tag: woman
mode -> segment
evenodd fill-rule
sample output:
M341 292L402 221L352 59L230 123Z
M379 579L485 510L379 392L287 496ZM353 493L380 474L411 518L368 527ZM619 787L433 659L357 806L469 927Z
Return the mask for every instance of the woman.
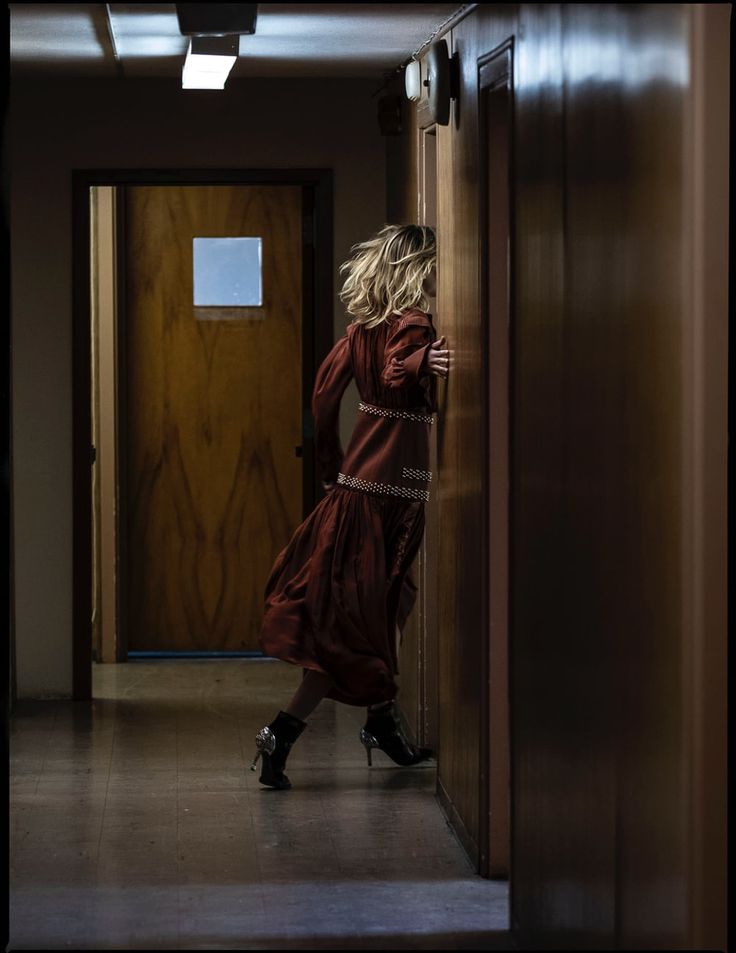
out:
M380 747L398 764L415 764L432 753L409 744L399 728L393 708L398 670L396 641L413 606L417 589L408 573L424 533L424 506L429 497L429 435L436 404L436 376L448 377L450 352L443 348L444 336L437 341L427 298L436 294L436 245L434 231L427 226L384 226L373 239L352 247L355 255L339 269L348 273L340 296L354 319L318 369L312 398L317 458L327 495L297 529L276 560L265 588L265 611L258 642L265 654L302 666L304 678L289 704L256 737L257 752L251 767L262 757L261 784L282 789L292 787L283 772L289 750L304 729L307 718L325 696L350 705L368 706L368 720L359 734L371 765L371 747ZM358 419L345 455L338 434L340 400L352 376L360 394Z

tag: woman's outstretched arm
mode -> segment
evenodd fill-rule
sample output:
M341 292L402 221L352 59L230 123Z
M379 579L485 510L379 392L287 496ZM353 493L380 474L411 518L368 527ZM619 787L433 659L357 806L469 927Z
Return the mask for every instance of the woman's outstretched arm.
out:
M350 357L349 341L347 333L337 341L318 369L313 390L311 405L315 428L315 446L317 460L323 483L335 483L344 456L339 434L339 416L341 399L353 375Z

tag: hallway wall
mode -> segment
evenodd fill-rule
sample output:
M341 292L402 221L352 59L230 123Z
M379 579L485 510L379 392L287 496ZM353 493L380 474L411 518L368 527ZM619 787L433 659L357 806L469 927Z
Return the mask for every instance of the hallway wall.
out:
M375 80L247 80L230 82L223 92L184 91L174 82L163 80L44 79L12 79L8 118L11 181L14 495L15 507L15 595L17 688L18 698L71 697L72 688L72 571L71 190L71 171L83 168L332 168L334 177L334 337L344 334L347 319L337 295L341 284L337 266L349 255L350 246L381 226L385 199L385 146L376 121ZM357 389L352 381L344 398L341 431L344 447L356 418Z
M437 578L426 581L435 609L440 678L439 780L471 857L481 828L478 741L481 718L481 575L482 409L479 232L478 60L513 35L515 120L512 352L513 380L510 623L512 787L511 915L521 943L536 948L725 948L726 407L729 69L729 5L483 5L477 7L444 37L460 59L460 89L447 126L439 128L439 272L436 326L455 353L438 424L438 517L443 529ZM389 216L409 221L416 213L416 109L405 101L405 135L388 142Z

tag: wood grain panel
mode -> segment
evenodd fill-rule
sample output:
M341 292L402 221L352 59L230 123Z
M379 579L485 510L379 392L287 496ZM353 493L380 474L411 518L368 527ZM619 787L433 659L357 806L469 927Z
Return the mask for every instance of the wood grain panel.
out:
M484 456L488 426L484 353L486 343L481 315L481 284L486 273L481 261L482 241L480 207L482 199L478 118L478 61L514 33L516 7L490 4L486 12L475 11L452 30L451 53L457 53L460 67L459 99L454 102L449 126L439 128L441 182L439 222L442 263L440 269L441 309L454 357L454 369L449 378L444 438L452 447L454 466L442 470L441 479L446 486L448 517L442 512L443 539L439 569L442 602L453 606L454 622L440 630L440 723L441 741L440 782L446 799L462 823L459 833L479 871L483 865L480 842L487 835L486 822L481 820L481 806L488 804L488 764L482 762L481 724L489 718L485 688L488 630L483 628L484 604L488 597L484 555L487 542L483 517L487 489Z
M427 614L426 555L429 503L425 509L425 533L411 569L411 573L418 590L415 606L405 625L399 651L400 691L397 700L403 726L410 737L417 743L433 745L424 730L421 706L422 676L424 666L423 649L426 636ZM401 158L421 167L421 149L417 149L417 112L404 100L404 136L398 141L402 143ZM417 186L416 195L411 189L399 194L400 206L397 210L397 218L390 220L396 224L422 223L422 219L417 213L416 205L420 205L424 187L420 176L415 179ZM413 175L417 177L417 169L413 169ZM415 207L410 207L413 199Z
M451 31L460 60L460 88L449 126L439 129L439 329L456 354L438 427L438 511L442 528L436 582L440 656L439 797L471 857L477 843L478 603L480 402L479 201L477 60L514 36L514 295L510 635L512 801L511 829L511 916L521 949L700 948L725 944L725 754L723 672L726 659L724 554L726 419L723 347L726 340L725 20L723 5L479 5ZM408 166L403 181L416 194L416 173Z
M406 624L400 651L401 678L399 703L404 725L416 742L436 748L438 713L437 672L437 619L436 562L439 543L436 501L431 492L425 513L425 532L412 571L418 589L416 605ZM436 228L437 176L436 129L427 107L424 103L421 109L409 111L405 133L415 140L415 150L403 150L416 160L415 178L418 184L413 221ZM438 476L434 427L430 443L430 472ZM440 322L436 299L430 299L429 306L436 328ZM443 382L439 379L436 383L441 390Z
M486 596L481 605L481 646L485 649L482 667L487 674L483 684L480 765L480 837L481 873L508 879L510 855L509 673L508 668L509 614L509 582L510 436L512 412L513 368L510 361L514 324L511 274L513 267L514 240L512 218L511 150L513 123L513 42L504 47L479 64L480 122L480 178L482 186L481 240L482 324L484 345L481 349L482 378L487 395L487 440L483 442L484 466L482 499L484 512L483 571L486 582Z
M603 947L681 947L687 936L682 670L679 638L681 605L680 475L682 382L680 340L683 313L679 277L683 237L681 200L683 25L685 7L527 6L522 7L519 44L517 167L519 202L518 288L520 293L518 480L513 656L514 846L513 915L531 943Z
M420 551L422 627L419 633L416 663L418 687L416 707L417 713L417 734L422 742L437 750L439 717L438 672L438 614L437 563L439 555L440 528L437 501L433 500L426 510L425 536ZM417 220L437 230L438 174L437 143L437 128L428 111L424 114L417 111L416 135L418 144L417 171L419 184ZM433 429L430 451L430 468L435 480L439 479L436 439L436 428ZM443 332L439 330L442 320L437 308L437 298L430 299L430 307L439 338ZM445 382L437 378L438 399L443 400Z
M518 52L516 166L517 189L516 306L518 334L515 352L516 384L514 545L512 667L514 810L512 824L514 885L512 917L519 924L536 926L545 937L556 932L595 946L614 933L615 791L611 745L601 722L609 697L601 678L607 662L594 575L605 571L607 556L599 563L604 538L594 526L602 508L594 487L576 477L591 462L591 430L580 432L586 418L593 427L602 391L587 391L596 380L582 353L591 345L586 333L577 344L569 317L570 244L566 224L565 178L572 158L566 151L563 90L562 15L559 6L524 6Z
M302 444L301 325L301 188L297 186L136 186L127 189L127 417L129 649L153 650L258 650L257 633L261 618L264 586L274 558L302 518L302 460L294 450ZM192 242L193 237L263 236L263 308L258 318L243 317L239 310L213 312L193 307Z
M594 674L600 737L598 764L607 762L601 784L615 772L615 795L606 797L615 808L614 894L620 943L629 947L678 947L687 937L687 792L685 784L682 612L682 422L683 382L682 324L686 313L680 275L684 254L682 193L687 4L604 9L595 17L583 8L563 6L563 59L568 80L566 139L568 159L567 218L571 266L568 270L569 376L577 382L578 400L570 393L567 430L580 452L570 455L568 480L576 491L574 521L578 536L587 535L585 549L579 548L581 590L576 638ZM603 81L598 51L616 36L618 54ZM642 64L653 48L661 52L643 71ZM602 809L591 802L586 809L591 818Z

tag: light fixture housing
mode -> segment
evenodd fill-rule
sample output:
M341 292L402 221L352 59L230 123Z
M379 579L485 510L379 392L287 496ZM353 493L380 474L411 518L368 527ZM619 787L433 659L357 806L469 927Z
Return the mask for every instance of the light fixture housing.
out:
M417 60L413 60L405 67L405 90L407 98L411 101L419 101L421 97L422 86L421 85L421 62Z
M237 59L239 50L239 36L195 36L191 37L182 73L182 89L224 89L225 83Z
M207 2L175 4L180 33L186 36L204 36L238 34L252 35L256 33L257 10L259 4L241 3L222 3Z

